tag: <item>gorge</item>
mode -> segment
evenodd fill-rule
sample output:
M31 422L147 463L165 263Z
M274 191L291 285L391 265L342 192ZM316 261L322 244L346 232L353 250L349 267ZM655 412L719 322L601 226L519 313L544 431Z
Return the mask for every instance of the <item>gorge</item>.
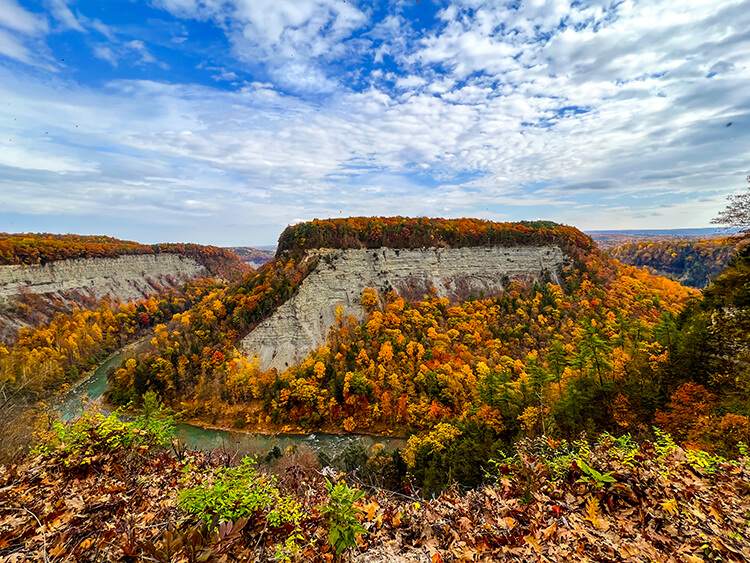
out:
M569 265L571 261L558 246L485 247L400 249L394 248L362 249L341 249L323 248L309 251L305 259L316 263L295 294L242 340L241 347L249 356L257 356L261 370L276 368L279 372L302 361L309 352L324 344L329 331L334 324L338 307L340 316L352 317L358 322L364 321L367 315L361 304L362 292L369 287L384 295L392 290L408 300L418 300L427 295L447 298L457 303L471 297L485 299L499 296L512 280L532 282L545 279L559 284L564 266Z

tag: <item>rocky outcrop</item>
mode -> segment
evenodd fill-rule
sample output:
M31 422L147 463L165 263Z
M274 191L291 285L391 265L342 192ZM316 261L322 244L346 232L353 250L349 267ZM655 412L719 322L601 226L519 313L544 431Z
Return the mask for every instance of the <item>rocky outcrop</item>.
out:
M13 306L23 294L35 294L35 308L44 309L46 302L50 311L65 310L64 304L79 305L101 299L107 295L125 302L143 298L168 288L180 286L187 281L206 274L207 270L194 259L178 254L158 254L127 255L111 258L98 258L55 261L42 265L0 265L0 340L11 338L20 327L38 324L18 317ZM38 320L43 322L47 319L43 316Z
M321 249L311 253L319 255L318 265L306 278L295 295L277 309L272 316L261 323L243 339L241 346L245 353L258 358L261 369L275 368L280 371L303 360L310 351L324 344L328 333L335 321L335 310L341 304L344 316L352 316L361 321L366 317L361 305L363 289L370 287L384 293L392 289L409 300L421 299L432 290L439 296L453 300L464 299L473 294L477 298L498 296L512 279L539 279L547 275L555 282L559 281L560 272L569 259L557 246L495 247L407 249Z
M0 266L0 299L11 297L24 291L40 294L66 292L72 290L99 299L107 295L126 301L137 299L155 293L159 288L175 286L205 273L205 268L192 259L178 254L159 254L157 255L128 255L111 258L81 259L57 261L42 265L16 265Z

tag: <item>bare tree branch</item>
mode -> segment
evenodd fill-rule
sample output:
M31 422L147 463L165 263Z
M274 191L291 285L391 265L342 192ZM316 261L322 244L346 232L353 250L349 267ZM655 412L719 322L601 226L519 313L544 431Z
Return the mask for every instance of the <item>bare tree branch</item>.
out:
M738 228L741 233L750 232L750 187L749 185L747 191L743 193L728 196L729 203L726 208L715 218L710 221L713 224L723 225L726 229ZM750 184L750 174L747 179Z

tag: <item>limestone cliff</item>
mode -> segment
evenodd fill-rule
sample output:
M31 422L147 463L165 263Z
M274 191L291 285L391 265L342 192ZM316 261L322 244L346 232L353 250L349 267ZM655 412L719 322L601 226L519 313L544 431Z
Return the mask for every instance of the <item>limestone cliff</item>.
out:
M452 299L464 299L472 294L478 297L491 297L500 294L511 279L539 279L547 275L557 283L561 269L570 261L558 246L549 246L436 248L422 249L318 249L307 253L321 257L316 267L303 282L294 296L279 307L271 316L261 323L242 340L241 347L249 356L257 356L262 369L276 368L280 371L303 360L310 351L323 344L334 321L337 306L342 305L344 314L362 320L366 314L360 305L362 292L367 286L383 292L393 289L408 300L420 299L434 287L438 296Z
M60 302L76 304L100 299L107 295L122 301L130 301L149 296L170 287L176 287L191 279L207 274L206 269L195 260L179 254L158 254L124 255L119 257L63 260L48 263L44 265L0 265L0 337L8 338L21 327L36 324L20 319L12 311L12 304L23 294L37 294L40 300L52 304L49 309L60 309Z

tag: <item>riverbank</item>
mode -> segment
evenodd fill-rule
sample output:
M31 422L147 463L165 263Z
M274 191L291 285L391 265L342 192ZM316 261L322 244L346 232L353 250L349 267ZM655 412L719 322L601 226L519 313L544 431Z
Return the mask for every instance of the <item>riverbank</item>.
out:
M126 357L137 353L138 348L149 342L153 334L151 330L147 333L113 352L95 368L86 373L81 379L59 396L58 400L53 402L52 411L60 413L62 421L68 421L81 413L85 408L87 401L101 401L103 409L108 409L103 399L108 387L107 374L110 368L115 367Z
M391 440L407 440L410 434L406 429L400 428L395 430L391 429L355 432L348 432L337 426L328 424L312 430L307 430L297 425L278 425L254 423L251 428L246 427L240 428L225 425L208 423L198 418L193 417L181 420L182 423L208 430L212 430L255 435L275 436L279 435L290 436L306 436L318 434L341 436L355 436L386 439Z

